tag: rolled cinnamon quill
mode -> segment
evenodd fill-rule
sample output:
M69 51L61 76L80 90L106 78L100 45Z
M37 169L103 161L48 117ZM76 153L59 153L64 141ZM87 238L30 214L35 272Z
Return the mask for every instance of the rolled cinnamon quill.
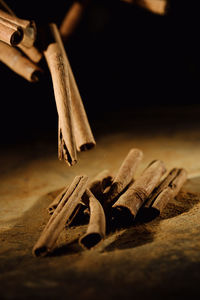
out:
M112 178L109 171L107 170L103 170L105 171L100 172L95 178L88 183L88 188L95 196L95 197L99 199L105 188L111 184ZM66 186L61 192L48 207L48 210L49 214L53 214L55 210L58 205L62 200L69 187L70 186ZM87 199L87 195L88 194L84 193L82 198L86 200Z
M57 240L61 232L64 228L70 217L73 216L74 211L76 211L78 205L80 204L81 198L86 189L88 177L86 176L77 176L72 183L69 188L62 200L59 204L54 213L49 220L36 244L33 248L33 255L38 256L44 256L51 252L54 248Z
M38 81L40 74L41 76L42 70L37 65L33 63L25 57L15 48L8 45L3 42L0 42L0 61L1 61L5 64L12 70L27 80L31 82L35 82Z
M151 204L151 208L155 211L156 215L159 215L163 210L169 201L176 197L180 190L183 185L187 179L187 174L186 170L182 169L179 169L176 176L171 181L167 187L163 188L163 189L156 198L152 205Z
M12 46L16 46L17 45L22 41L24 35L22 27L19 26L11 22L0 17L0 40Z
M136 216L140 208L145 201L149 196L155 187L157 186L166 170L163 161L157 160L151 163L135 181L127 190L125 193L123 193L113 206L113 211L116 215L119 212L123 218L127 216L131 219Z
M0 9L0 18L5 20L22 28L23 32L23 38L21 42L23 46L30 48L34 44L36 37L36 27L35 22L31 20L32 21L21 19L17 17L13 14L11 14Z
M131 183L136 170L143 157L143 153L141 150L137 149L131 149L122 164L113 181L109 191L106 193L105 198L107 203L112 203L115 198Z
M86 249L90 249L95 246L105 237L106 227L106 223L105 216L103 208L100 203L94 196L88 188L85 193L87 194L89 205L90 217L89 224L87 230L87 232L79 239L79 243L82 247Z
M89 2L89 0L83 0L81 1L75 1L71 6L65 16L60 26L60 31L62 38L62 39L66 41L73 33L80 22L82 18L85 8Z
M167 4L167 0L121 0L128 3L137 5L152 12L156 14L164 15L166 12Z
M82 151L87 150L93 148L96 144L92 133L84 107L78 88L71 68L61 37L57 27L56 24L53 23L49 25L53 36L55 40L58 44L60 48L63 57L64 65L67 68L69 76L69 80L71 95L72 118L73 125L76 145L76 147L78 151Z
M63 157L66 162L70 165L74 165L77 161L77 156L75 142L73 127L72 119L71 96L70 88L69 83L69 76L67 67L65 65L65 61L59 46L56 42L49 44L47 49L44 53L48 64L52 79L55 97L60 126L59 133L59 137L62 142L58 146L63 148L58 150L59 158ZM62 156L61 156L60 152L62 151Z

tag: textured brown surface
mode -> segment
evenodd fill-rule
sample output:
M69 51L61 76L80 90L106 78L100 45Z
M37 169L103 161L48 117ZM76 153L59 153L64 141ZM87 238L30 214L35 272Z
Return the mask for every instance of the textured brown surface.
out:
M145 223L138 221L133 227L121 229L109 234L105 240L95 249L91 251L83 251L78 244L77 240L86 230L86 226L74 227L68 230L63 231L58 243L58 247L52 257L38 258L32 257L31 251L49 217L47 210L48 205L63 187L71 182L75 175L84 173L89 176L94 176L103 169L108 169L115 173L131 147L140 148L144 153L144 159L137 171L138 175L148 163L154 159L160 159L164 161L168 170L174 167L184 167L190 173L200 171L200 123L196 107L192 112L188 109L182 110L177 113L169 110L169 113L143 113L137 114L133 112L126 116L126 122L119 123L116 117L107 118L106 127L110 130L102 132L102 123L96 126L97 147L93 150L81 153L78 165L70 168L57 160L56 137L53 143L47 140L38 141L25 145L15 147L11 146L1 150L0 168L0 245L0 299L7 299L160 299L179 299L192 298L199 294L200 266L200 176L187 181L176 199L169 203L159 218ZM123 120L123 110L121 114Z

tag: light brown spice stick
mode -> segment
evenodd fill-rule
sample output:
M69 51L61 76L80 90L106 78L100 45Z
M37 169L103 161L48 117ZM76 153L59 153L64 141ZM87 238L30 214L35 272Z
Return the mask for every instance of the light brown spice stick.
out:
M71 6L65 16L60 26L60 32L63 40L66 41L74 32L76 28L80 22L82 18L85 8L89 2L89 0L84 0L82 1L75 1Z
M64 160L70 165L74 165L77 161L77 156L75 142L73 127L72 119L71 96L69 82L69 75L66 68L62 53L61 53L59 45L55 42L50 44L47 49L44 53L48 64L52 79L57 109L60 125L59 135L62 141L61 145L63 146L62 151Z
M42 72L41 68L40 68L21 54L17 49L8 45L3 42L0 42L0 61L1 61L5 64L12 70L27 80L31 82L35 82L38 81L39 77Z
M40 237L33 248L33 255L38 256L44 256L51 252L54 248L57 240L61 232L64 228L68 220L73 214L79 204L80 204L81 198L86 189L88 177L86 176L77 176L72 183L69 188L67 192L62 200L59 204L54 213L49 220L42 233ZM67 197L69 199L66 201Z
M133 179L133 177L137 168L143 157L143 153L141 150L132 148L124 160L113 181L109 191L105 194L105 198L107 203L112 203L115 198L125 189L125 187L129 185Z
M17 45L22 41L24 35L22 27L19 26L11 22L0 17L0 40L12 46L16 46Z
M134 217L136 216L140 208L144 202L149 196L153 190L158 184L159 183L161 178L166 171L165 167L163 162L159 160L152 162L135 181L127 190L125 193L120 196L120 197L113 206L113 210L120 209L118 210L124 211L125 215L127 212L130 216L130 214Z
M146 208L148 209L152 204L156 198L160 193L161 192L167 187L170 183L177 175L179 171L179 169L177 168L173 168L169 173L153 191L149 198L147 200L145 204L144 203L144 208Z
M20 43L16 46L21 49L26 56L34 62L37 63L40 61L43 55L35 46L33 46L29 48L25 47L24 45ZM16 16L14 12L5 2L6 1L0 0L0 6L1 8L12 16ZM36 29L34 24L34 30ZM35 34L36 36L36 31Z
M152 206L153 209L156 210L157 214L159 215L163 210L169 201L176 197L180 190L183 185L187 179L187 173L185 169L179 169L177 174L175 178L169 183L168 187L164 188L160 194L157 197L153 203Z
M163 15L166 14L167 2L167 0L121 0L128 3L137 5L154 13L157 14Z
M78 88L71 68L62 40L56 24L52 23L51 22L50 27L53 36L55 40L59 45L61 51L65 62L65 66L67 67L69 75L69 80L71 92L72 115L73 126L75 135L76 147L78 151L82 151L87 150L93 148L96 144L92 133L84 107Z
M112 178L109 171L107 170L101 171L103 172L98 173L96 177L88 183L88 186L87 186L95 196L97 198L101 197L100 196L103 192L105 188L111 184ZM48 207L49 214L53 214L56 208L60 202L63 198L69 187L70 186L66 186L61 192ZM82 198L86 200L87 198L87 196L85 192Z
M12 14L11 16L11 14L0 9L0 18L1 18L18 26L23 29L23 38L21 42L23 46L28 47L28 48L32 47L35 41L36 37L36 27L35 22L31 20L32 21L21 19Z
M82 247L86 249L90 249L95 246L105 237L106 227L106 221L104 212L103 208L100 203L91 192L88 188L85 193L87 194L89 204L90 216L89 224L87 230L87 232L79 239L79 243Z

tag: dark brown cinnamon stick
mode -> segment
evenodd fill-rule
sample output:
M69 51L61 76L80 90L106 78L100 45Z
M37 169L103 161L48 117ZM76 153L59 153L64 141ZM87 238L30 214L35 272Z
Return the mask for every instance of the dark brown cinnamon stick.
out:
M85 193L87 194L89 205L90 217L89 224L87 230L87 232L79 239L79 243L82 247L86 249L90 249L95 246L105 237L106 227L106 223L105 216L103 208L100 203L94 196L88 188Z
M144 202L149 196L155 187L157 186L166 170L163 162L159 160L152 162L135 181L127 190L125 193L124 192L113 206L113 212L116 213L121 213L121 215L126 215L130 217L135 217L137 214L140 208Z
M158 216L163 210L169 201L176 197L180 190L183 185L187 179L187 174L186 170L182 169L179 169L175 178L169 183L168 187L164 188L157 197L151 206L157 213Z
M49 220L36 244L33 249L33 254L36 256L44 256L51 252L55 246L55 244L61 232L64 228L69 219L77 209L77 206L80 204L81 198L86 189L88 178L87 176L77 176L72 183L69 188L62 200L59 204L54 213Z
M53 23L49 25L53 36L55 40L58 44L60 48L63 58L65 67L67 68L69 76L69 80L71 95L72 118L73 125L76 145L76 147L78 151L82 151L87 150L93 148L96 144L92 133L84 107L78 88L71 68L61 37L57 27L56 24Z
M22 55L17 49L6 44L2 42L0 42L0 61L1 61L5 64L11 69L18 74L27 80L31 82L35 82L38 81L39 77L42 72L41 68L40 68L35 64Z
M70 88L69 83L69 76L67 67L61 51L59 46L56 42L50 44L47 49L44 53L48 64L52 79L53 83L55 97L56 103L59 119L60 128L59 129L59 137L62 142L58 146L63 148L58 150L58 154L59 158L63 157L66 162L70 165L74 165L77 161L77 156L75 142L73 126L72 119L71 96ZM62 151L62 157L60 152Z
M115 198L123 191L125 187L129 185L133 179L133 177L137 168L143 157L143 153L141 150L137 149L131 149L122 164L114 179L109 191L107 192L105 196L106 202L108 204L112 203Z

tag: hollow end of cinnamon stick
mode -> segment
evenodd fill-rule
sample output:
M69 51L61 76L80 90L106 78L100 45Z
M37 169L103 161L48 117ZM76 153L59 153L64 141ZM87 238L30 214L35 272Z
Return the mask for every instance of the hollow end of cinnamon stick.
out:
M30 81L33 82L37 82L41 79L42 75L42 70L41 70L37 69L39 70L34 71L31 76Z
M23 34L23 29L20 27L18 27L17 31L16 31L12 34L10 39L10 43L12 46L16 46L21 43L22 39L23 41L24 32Z
M43 246L42 247L34 249L33 250L33 255L37 257L42 256L47 256L45 255L49 252L48 251L47 247Z
M82 237L79 242L82 247L86 249L90 249L96 246L103 238L99 233L94 233L96 232L88 234L87 234Z
M116 222L122 226L128 226L132 224L135 218L131 211L126 207L124 206L119 206L115 207L112 207L112 215L115 221Z
M92 142L88 143L87 143L80 146L80 151L83 152L81 151L86 151L92 149L94 146L95 148L96 143Z

